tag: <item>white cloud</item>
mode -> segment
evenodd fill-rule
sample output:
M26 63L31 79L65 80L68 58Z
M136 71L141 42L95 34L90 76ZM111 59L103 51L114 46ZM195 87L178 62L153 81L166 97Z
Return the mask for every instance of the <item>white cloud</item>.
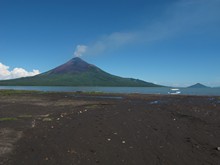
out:
M87 50L87 46L83 45L77 45L76 49L74 53L74 56L77 57L81 57Z
M22 68L14 68L14 69L10 71L9 69L10 67L5 65L1 63L0 64L0 80L12 79L17 78L24 77L33 76L41 73L40 72L39 70L35 70L35 68L33 71L29 72Z
M97 40L93 42L89 45L88 46L82 45L77 45L74 55L76 57L80 57L84 54L92 55L97 54L103 53L105 51L111 49L116 49L120 47L134 42L138 40L138 34L135 32L115 32L108 35L105 35L101 37Z
M127 45L136 41L137 39L138 41L138 34L135 33L137 32L115 32L101 37L100 36L99 40L98 40L94 42L90 45L87 48L87 54L98 54L110 49L116 49L125 45Z
M9 67L5 65L4 66L1 62L0 65L0 79L8 79L6 78L10 76L10 71L8 71Z
M144 43L146 44L163 40L169 38L178 36L191 31L193 29L199 29L203 28L203 25L208 25L220 21L220 9L219 11L220 5L220 0L179 0L174 3L170 4L168 8L167 8L162 12L160 17L158 17L155 21L148 24L141 29L136 29L135 31L125 32L114 32L99 38L84 48L80 45L78 45L76 50L74 54L76 56L80 56L84 53L89 55L96 54L100 54L107 50L117 49L124 46L128 46L130 44L135 44Z

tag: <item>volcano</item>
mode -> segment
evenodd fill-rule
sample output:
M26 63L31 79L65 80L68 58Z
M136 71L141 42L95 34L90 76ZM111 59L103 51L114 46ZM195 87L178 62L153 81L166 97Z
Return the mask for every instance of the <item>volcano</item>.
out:
M209 87L204 85L200 83L197 83L193 85L188 87L189 88L209 88Z
M6 80L0 81L0 85L5 85L28 86L112 86L139 87L159 87L159 85L158 85L140 80L131 78L124 78L110 74L102 70L96 66L88 63L78 57L75 57L66 63L46 72L32 77L27 77L10 80Z

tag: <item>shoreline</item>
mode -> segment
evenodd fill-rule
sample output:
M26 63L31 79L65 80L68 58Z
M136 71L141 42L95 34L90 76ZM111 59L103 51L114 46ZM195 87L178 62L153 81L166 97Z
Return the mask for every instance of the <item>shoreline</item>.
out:
M0 95L5 94L3 93L16 94L32 94L36 93L41 94L65 94L82 95L111 95L122 96L120 95L127 96L133 95L146 96L167 96L174 97L183 96L188 97L186 96L199 97L220 97L220 95L212 95L206 94L202 95L194 94L176 94L164 93L166 94L160 93L137 93L134 92L130 93L122 93L110 92L92 91L48 91L36 90L32 90L14 89L0 89Z
M139 94L148 94L175 95L181 95L208 96L220 96L220 88L175 88L179 90L172 90L172 87L75 87L45 86L18 86L12 87L14 86L8 87L1 87L0 85L0 90L20 90L31 91L52 92L74 92L95 93L102 93L123 94L134 94L132 93Z
M88 93L56 92L22 91L0 91L0 164L8 165L19 164L27 165L30 164L74 164L78 165L89 164L103 164L107 165L120 164L132 165L159 164L218 164L220 161L220 151L218 151L220 135L220 96L163 95L141 94L122 94Z

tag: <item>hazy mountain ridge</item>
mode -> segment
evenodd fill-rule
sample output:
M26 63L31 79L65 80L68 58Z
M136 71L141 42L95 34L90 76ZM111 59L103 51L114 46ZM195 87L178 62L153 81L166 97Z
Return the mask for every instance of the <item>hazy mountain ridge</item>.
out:
M196 83L196 84L190 86L187 88L209 88L209 87L204 85L200 83Z

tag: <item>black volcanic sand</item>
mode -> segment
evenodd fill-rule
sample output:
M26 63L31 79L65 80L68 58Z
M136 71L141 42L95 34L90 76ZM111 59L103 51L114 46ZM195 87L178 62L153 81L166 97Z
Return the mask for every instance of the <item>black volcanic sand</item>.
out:
M105 165L169 165L220 165L220 123L220 97L200 96L136 95L113 95L70 93L22 93L18 94L0 94L0 164L25 165L59 165L63 164L68 165L94 165L98 164Z

